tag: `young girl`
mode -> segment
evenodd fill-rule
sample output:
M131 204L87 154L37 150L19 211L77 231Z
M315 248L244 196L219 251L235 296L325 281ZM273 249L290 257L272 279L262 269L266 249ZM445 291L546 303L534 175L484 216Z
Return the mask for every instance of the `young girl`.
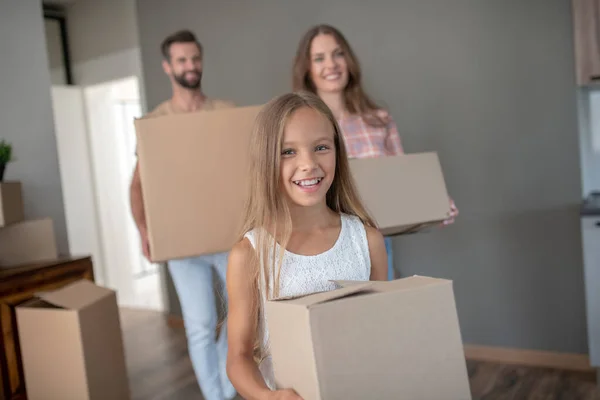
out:
M335 289L332 280L386 280L386 252L383 237L361 203L350 172L344 143L334 116L326 105L315 95L308 93L293 93L281 96L266 104L257 119L250 149L251 162L249 180L249 193L244 220L243 237L231 250L226 281L229 300L228 321L228 335L229 347L227 367L229 377L239 394L246 399L300 399L293 391L288 389L275 390L273 369L269 353L269 344L264 302L273 298L302 295Z
M336 118L347 145L348 157L353 158L381 157L392 155L399 155L404 153L397 127L389 112L378 106L366 93L362 85L362 76L358 59L346 39L339 30L329 25L317 25L308 30L302 38L298 46L293 68L293 91L305 90L316 94L329 106ZM385 242L388 255L388 276L390 280L394 278L391 239L387 236ZM459 212L451 199L451 214L444 224L452 223Z

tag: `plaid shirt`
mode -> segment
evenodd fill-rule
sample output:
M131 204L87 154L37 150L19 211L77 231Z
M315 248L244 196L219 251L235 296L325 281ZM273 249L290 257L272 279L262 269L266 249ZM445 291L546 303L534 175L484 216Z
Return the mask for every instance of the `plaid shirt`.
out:
M380 111L379 116L388 120L387 126L375 127L367 124L361 116L357 115L344 115L338 121L342 133L345 141L348 158L369 158L393 155L399 155L404 153L397 127L392 117L386 111Z

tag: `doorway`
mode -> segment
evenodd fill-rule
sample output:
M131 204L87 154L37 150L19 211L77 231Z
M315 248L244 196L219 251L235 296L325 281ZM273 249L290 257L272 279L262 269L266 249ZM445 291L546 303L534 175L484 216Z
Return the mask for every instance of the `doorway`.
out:
M158 265L148 262L142 255L138 232L130 212L129 185L136 158L135 154L136 140L134 120L142 115L138 77L133 76L122 79L88 86L52 86L52 95L59 160L70 250L74 254L92 254L97 284L116 290L119 306L150 309L164 311L164 306Z

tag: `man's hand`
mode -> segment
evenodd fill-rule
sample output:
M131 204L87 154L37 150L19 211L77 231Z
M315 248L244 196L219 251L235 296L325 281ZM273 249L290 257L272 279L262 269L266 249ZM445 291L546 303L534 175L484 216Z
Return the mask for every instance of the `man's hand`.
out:
M148 237L147 232L141 230L140 235L142 250L143 254L148 261L152 263L151 259L150 246Z
M133 218L138 229L140 236L142 251L145 258L150 262L150 248L146 224L140 176L138 163L137 162L134 170L130 187L130 204Z

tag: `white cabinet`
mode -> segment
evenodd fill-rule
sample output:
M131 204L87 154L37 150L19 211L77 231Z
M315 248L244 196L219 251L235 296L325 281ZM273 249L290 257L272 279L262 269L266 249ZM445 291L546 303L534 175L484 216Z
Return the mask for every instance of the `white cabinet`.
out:
M587 313L587 325L590 362L593 367L600 368L600 215L596 216L584 216L581 220L583 248L585 289Z

